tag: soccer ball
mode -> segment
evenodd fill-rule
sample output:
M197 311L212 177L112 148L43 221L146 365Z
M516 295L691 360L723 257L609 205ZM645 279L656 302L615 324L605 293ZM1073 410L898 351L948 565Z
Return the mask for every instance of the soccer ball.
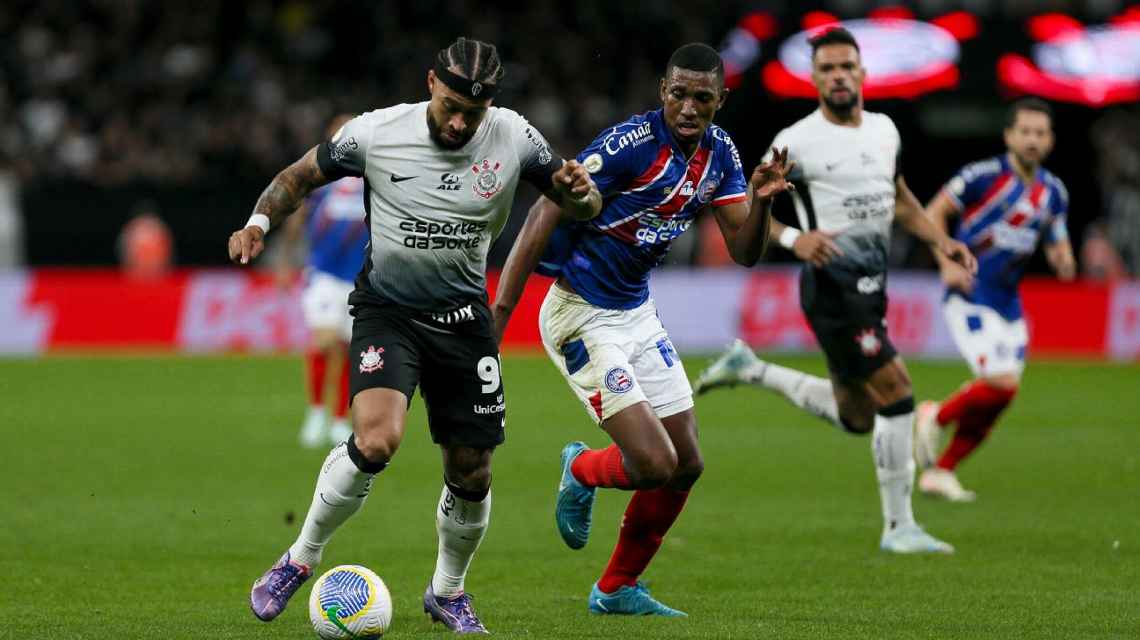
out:
M364 640L381 638L389 626L392 616L392 603L389 591L383 581L373 572L365 567L357 565L342 565L330 569L318 578L313 585L309 600L310 620L318 636L325 640L357 639Z

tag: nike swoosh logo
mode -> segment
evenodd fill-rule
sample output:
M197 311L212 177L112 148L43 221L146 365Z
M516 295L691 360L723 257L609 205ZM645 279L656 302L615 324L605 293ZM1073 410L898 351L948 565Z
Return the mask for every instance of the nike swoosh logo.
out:
M594 603L598 606L597 607L607 612L609 611L604 605L601 600L596 598Z
M390 175L391 183L397 183L416 178L418 176L398 176L394 174Z
M338 506L329 502L324 498L323 493L322 491L319 495L320 499L327 505L335 507Z

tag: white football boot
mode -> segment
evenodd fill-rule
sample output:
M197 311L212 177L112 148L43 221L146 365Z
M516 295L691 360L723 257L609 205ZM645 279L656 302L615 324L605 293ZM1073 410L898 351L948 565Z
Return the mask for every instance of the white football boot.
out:
M916 523L899 526L882 534L880 548L884 551L901 554L935 553L952 554L955 550L953 546L932 536L926 532Z
M934 466L937 459L941 441L941 429L937 422L937 417L940 407L939 403L931 401L923 401L917 406L914 431L914 458L919 469L928 469Z
M962 487L955 473L938 467L934 467L924 470L919 478L918 486L920 491L925 494L945 499L951 502L974 502L977 496L975 492Z
M743 340L736 339L728 349L715 361L700 373L694 386L694 394L700 395L710 390L721 387L730 387L738 384L751 382L747 374L756 370L762 363Z
M310 407L298 437L301 445L306 448L313 448L324 447L327 442L327 411L322 407Z

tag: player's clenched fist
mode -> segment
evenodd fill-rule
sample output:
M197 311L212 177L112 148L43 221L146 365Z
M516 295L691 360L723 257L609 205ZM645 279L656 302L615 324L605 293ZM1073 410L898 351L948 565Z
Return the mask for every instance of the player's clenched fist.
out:
M228 245L229 260L239 264L248 264L250 260L257 257L264 249L264 239L265 233L260 227L251 225L233 233L229 238Z
M561 195L577 200L586 199L594 185L593 181L586 169L575 160L567 160L552 176L554 187Z

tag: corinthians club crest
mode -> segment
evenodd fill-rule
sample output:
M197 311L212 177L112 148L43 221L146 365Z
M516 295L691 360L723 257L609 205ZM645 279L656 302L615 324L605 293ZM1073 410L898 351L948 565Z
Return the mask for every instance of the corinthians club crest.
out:
M882 345L880 340L875 333L873 329L867 329L855 335L855 340L859 345L862 352L866 357L874 357L880 352Z
M502 181L498 173L502 165L496 161L488 159L484 159L483 161L472 166L472 170L476 177L473 183L472 188L478 196L484 199L489 199L499 192L503 186Z
M381 356L385 351L383 347L378 349L370 344L367 350L360 353L361 359L359 369L361 373L370 373L383 368L384 362Z

